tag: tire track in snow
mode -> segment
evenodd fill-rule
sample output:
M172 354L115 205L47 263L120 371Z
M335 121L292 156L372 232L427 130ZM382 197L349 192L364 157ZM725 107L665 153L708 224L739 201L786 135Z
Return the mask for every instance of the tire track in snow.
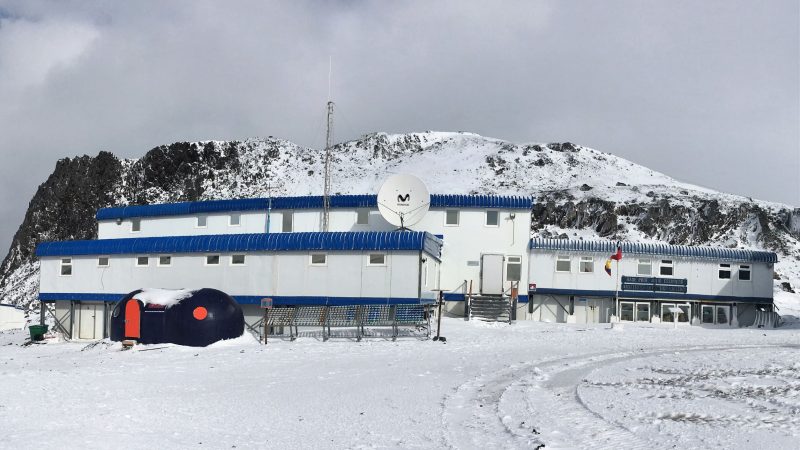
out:
M644 351L609 352L548 358L533 362L511 365L465 383L454 392L444 398L442 416L445 443L452 448L535 448L544 443L549 448L655 448L659 443L639 435L588 407L579 396L578 387L589 372L605 365L621 361L672 353L676 351L687 352L721 350L787 347L798 348L790 345L752 345L724 346L714 345L665 348Z

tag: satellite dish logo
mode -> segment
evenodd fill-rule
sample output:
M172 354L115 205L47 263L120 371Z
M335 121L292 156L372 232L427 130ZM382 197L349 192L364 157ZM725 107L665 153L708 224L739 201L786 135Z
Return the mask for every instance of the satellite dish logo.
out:
M411 197L410 193L404 195L400 194L397 197L397 205L400 206L409 206L409 204Z

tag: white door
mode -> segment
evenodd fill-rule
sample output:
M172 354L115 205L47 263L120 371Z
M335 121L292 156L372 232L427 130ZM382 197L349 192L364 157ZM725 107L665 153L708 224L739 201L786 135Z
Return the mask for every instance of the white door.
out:
M79 332L79 339L96 339L97 321L97 305L85 304L80 305Z
M490 295L502 295L504 279L503 275L504 255L490 254L485 254L481 256L481 294Z

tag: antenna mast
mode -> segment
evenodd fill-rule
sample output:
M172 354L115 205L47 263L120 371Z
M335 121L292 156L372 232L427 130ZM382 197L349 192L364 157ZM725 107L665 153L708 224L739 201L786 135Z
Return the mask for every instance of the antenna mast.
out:
M330 172L331 154L331 149L333 137L333 108L334 104L331 99L331 61L329 58L329 92L327 106L327 122L326 143L324 165L324 185L323 208L323 212L322 231L326 232L329 231L330 192L331 186Z

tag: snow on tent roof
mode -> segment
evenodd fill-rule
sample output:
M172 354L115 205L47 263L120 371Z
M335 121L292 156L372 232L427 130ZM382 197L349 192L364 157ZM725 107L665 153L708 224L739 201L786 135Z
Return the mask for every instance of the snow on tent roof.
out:
M136 217L176 216L206 213L259 210L265 211L269 208L276 210L297 209L321 209L323 205L323 196L302 196L300 197L284 197L220 200L112 207L98 209L96 216L96 220L112 220ZM432 194L431 199L431 208L476 208L531 209L532 198L523 196L465 195L448 195ZM377 208L377 195L337 195L331 197L331 208Z
M718 247L639 243L629 242L597 241L587 241L563 239L553 239L535 238L530 240L529 249L540 249L598 253L606 253L610 254L616 252L617 246L621 247L623 253L658 256L671 256L707 259L773 263L777 262L777 254L770 252L722 248Z
M162 305L168 308L179 303L183 300L193 295L195 291L186 289L167 289L147 288L142 290L135 295L135 298L146 304Z
M37 257L57 256L172 253L223 252L240 251L297 251L320 250L336 251L357 250L414 250L423 251L438 259L440 258L442 241L430 233L424 232L302 232L304 233L238 234L190 236L178 236L49 242L38 244L36 251Z

